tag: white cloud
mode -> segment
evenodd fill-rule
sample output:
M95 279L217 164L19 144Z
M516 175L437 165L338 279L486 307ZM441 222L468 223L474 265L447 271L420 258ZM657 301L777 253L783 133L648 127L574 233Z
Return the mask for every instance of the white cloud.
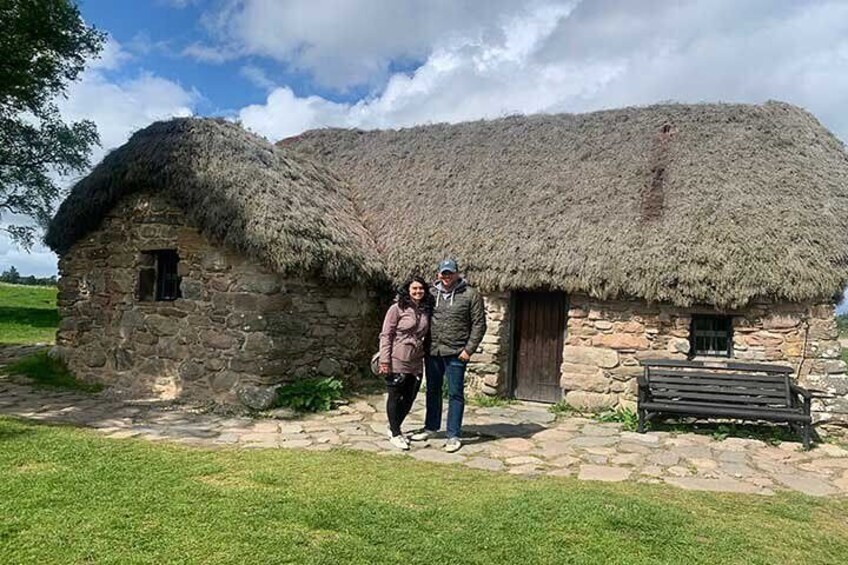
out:
M239 54L228 48L217 47L195 42L184 48L181 53L184 56L190 57L202 62L220 64L238 58Z
M538 47L538 42L548 36L560 19L567 16L571 8L567 5L541 5L530 13L507 20L487 39L476 36L464 38L455 37L436 47L423 65L410 75L398 73L391 77L380 95L351 104L336 103L316 96L299 98L287 87L278 88L271 93L264 104L248 106L240 111L239 118L245 126L272 139L277 139L299 133L305 129L333 125L341 126L390 127L437 121L456 121L539 110L557 102L563 94L576 89L574 78L581 78L582 89L592 77L581 71L559 77L528 63L528 58Z
M122 46L110 36L108 36L98 57L90 61L87 67L89 71L96 70L112 70L116 69L132 59L132 55L122 48Z
M299 98L285 87L272 91L264 103L244 108L239 115L244 124L274 140L320 126L396 127L420 123L490 118L512 113L582 111L666 101L733 101L758 103L770 99L785 100L809 109L839 136L848 140L848 114L841 108L848 94L848 3L820 1L802 2L754 0L739 2L728 0L651 1L641 2L599 0L577 4L556 1L525 4L523 10L488 19L486 34L473 27L452 26L442 35L420 34L410 42L430 40L425 61L412 74L398 73L388 77L381 92L356 103L341 104L317 97ZM249 21L273 20L277 11L259 2L238 3L240 11L253 13ZM251 45L271 45L269 37L259 33ZM379 35L380 22L356 33ZM333 39L326 45L312 45L320 51L338 43Z
M220 46L191 45L184 53L206 61L220 61L233 54L266 56L311 73L320 84L341 89L360 84L381 84L387 76L392 63L421 61L429 55L433 45L450 37L489 36L498 34L501 20L526 11L540 2L533 0L521 3L510 0L439 0L417 1L376 0L229 0L205 15L204 22Z
M92 72L86 74L81 81L71 86L68 99L60 102L61 114L68 120L90 119L96 123L101 139L101 146L94 156L94 162L98 161L105 152L124 143L132 132L154 121L174 116L189 116L193 114L192 108L199 98L199 94L194 91L187 90L173 81L145 72L130 80L114 82L101 73Z
M240 70L240 74L246 78L257 87L266 90L271 90L276 86L277 86L275 82L269 78L268 74L260 67L253 65L245 65Z
M65 119L74 121L84 119L92 120L97 126L102 146L94 149L91 163L96 164L110 150L124 143L132 133L154 121L171 117L192 115L194 106L200 97L194 90L187 90L177 83L144 71L133 79L113 81L105 71L118 69L132 58L111 38L107 43L101 59L90 65L79 81L69 86L67 99L59 100L60 111ZM0 232L0 272L14 265L22 275L50 275L56 272L56 256L42 245L36 245L30 254L13 246L4 233ZM19 218L4 217L0 224L20 223Z
M172 7L178 9L182 9L192 5L197 5L203 0L157 0L161 3Z

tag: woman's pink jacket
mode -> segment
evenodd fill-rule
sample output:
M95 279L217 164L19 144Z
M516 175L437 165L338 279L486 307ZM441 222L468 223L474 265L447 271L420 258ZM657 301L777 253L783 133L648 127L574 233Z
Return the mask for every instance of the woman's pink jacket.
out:
M423 374L424 345L429 329L429 315L412 307L401 309L395 301L388 310L385 316L380 337L380 364L389 363L391 373L402 373Z

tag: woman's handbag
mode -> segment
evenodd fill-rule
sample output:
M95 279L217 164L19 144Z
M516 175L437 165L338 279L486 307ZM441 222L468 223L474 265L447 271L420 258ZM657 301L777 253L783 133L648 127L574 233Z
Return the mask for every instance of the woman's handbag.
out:
M380 353L378 350L372 357L370 363L370 369L372 373L376 376L380 375L379 371L380 359Z

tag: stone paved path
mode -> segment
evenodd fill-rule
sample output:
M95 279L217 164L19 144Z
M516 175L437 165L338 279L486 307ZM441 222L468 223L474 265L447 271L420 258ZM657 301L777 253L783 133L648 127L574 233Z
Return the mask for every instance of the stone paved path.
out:
M653 432L642 434L623 431L620 424L598 423L586 418L573 417L556 420L544 404L518 403L502 407L466 407L463 449L451 455L442 451L443 438L413 444L413 449L404 455L387 444L384 399L378 395L359 398L328 413L295 417L282 411L281 419L220 416L182 406L152 402L121 402L98 395L34 388L15 379L0 376L0 413L38 421L63 422L89 427L110 438L136 437L151 440L165 440L201 446L232 446L238 448L288 448L320 451L341 448L412 457L416 459L520 475L574 476L582 480L663 483L687 489L763 494L768 495L785 488L816 496L845 496L848 492L848 451L834 445L823 444L808 452L801 451L799 443L785 442L775 447L756 440L729 438L720 442L706 435ZM423 422L423 394L407 421L410 430ZM30 350L9 347L0 349L0 364Z

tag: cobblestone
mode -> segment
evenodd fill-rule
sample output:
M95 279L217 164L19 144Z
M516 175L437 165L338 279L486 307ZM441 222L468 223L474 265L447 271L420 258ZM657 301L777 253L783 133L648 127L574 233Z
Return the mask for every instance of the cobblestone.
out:
M652 482L688 489L772 495L775 490L792 490L815 496L848 496L848 451L835 445L820 445L810 451L802 451L798 442L784 442L774 447L759 441L731 437L719 442L708 435L623 432L621 424L601 424L580 416L555 419L545 406L525 403L489 408L467 405L462 449L455 454L443 451L444 436L425 442L413 442L409 452L401 452L387 443L383 395L364 396L328 413L288 417L284 420L213 414L192 407L155 401L122 402L106 393L53 392L28 386L16 378L0 377L0 414L46 422L83 425L117 442L134 437L154 441L172 441L193 446L229 446L252 449L305 449L319 451L341 448L408 457L439 464L461 464L471 468L529 476L576 477L582 480ZM423 394L418 398L404 430L420 427L424 413ZM0 364L32 351L26 348L0 347Z

